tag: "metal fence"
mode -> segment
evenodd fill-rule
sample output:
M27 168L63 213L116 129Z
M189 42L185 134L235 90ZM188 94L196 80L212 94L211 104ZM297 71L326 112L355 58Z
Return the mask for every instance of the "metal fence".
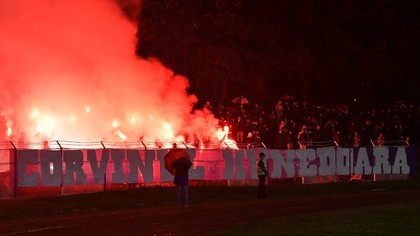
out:
M148 185L172 183L162 171L162 158L172 146L173 143L139 142L126 143L96 142L51 141L47 143L21 143L7 141L9 142L0 142L0 198L9 197L35 196L44 195L60 195L104 191L116 188L128 188L134 185ZM151 181L141 181L130 183L115 184L110 181L114 172L114 163L110 163L112 169L105 168L104 179L100 184L95 180L83 185L71 186L46 186L42 184L35 186L23 186L19 184L17 176L24 171L27 178L31 178L31 173L37 173L42 177L46 170L53 172L60 171L62 180L68 167L73 162L65 161L66 153L73 152L82 155L83 168L100 168L102 158L114 155L120 155L123 162L129 161L127 157L134 153L130 161L140 157L142 162L152 163L149 167L155 169L151 172L153 176ZM297 157L305 157L300 150L289 150L267 149L264 143L241 143L233 145L229 143L212 143L199 146L176 141L178 147L191 152L195 155L194 163L200 166L206 166L206 172L203 179L215 179L219 181L240 179L236 172L225 179L225 165L235 165L235 171L242 170L241 174L247 183L251 182L249 169L254 167L253 161L261 150L270 154L268 159L280 161L284 164L288 152ZM322 152L328 157L333 154L325 149L332 151L341 149L348 150L352 153L353 148L339 148L334 142L312 143L307 154L312 155L317 152L313 159L305 165L318 165L320 160L318 154ZM391 155L396 155L396 149L405 149L407 157L418 159L416 154L408 154L412 150L407 148L408 143L401 142L386 142L387 147L392 147ZM301 166L306 166L296 159L295 167L290 170L294 171ZM377 149L383 156L388 153L372 145L369 149ZM51 162L57 161L52 167L44 164L45 158L49 158L47 164L51 165ZM89 179L97 178L89 169ZM368 155L365 160L376 157ZM352 176L353 172L349 170L348 175ZM156 173L160 174L155 182ZM249 168L245 175L244 168ZM298 177L297 171L293 176ZM104 157L101 153L108 153ZM94 161L88 159L93 156ZM372 153L364 151L363 154ZM112 158L108 161L115 162ZM357 163L355 159L351 163ZM284 175L276 178L284 178ZM414 166L415 162L409 164ZM156 165L161 167L154 168Z

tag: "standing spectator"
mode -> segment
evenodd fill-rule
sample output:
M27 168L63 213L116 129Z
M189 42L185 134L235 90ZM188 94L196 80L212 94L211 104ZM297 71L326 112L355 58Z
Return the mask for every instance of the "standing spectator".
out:
M286 127L286 122L282 120L280 123L277 134L276 135L276 148L282 149L282 150L286 149L287 145L287 141L286 143L288 132L289 132Z
M275 105L275 109L276 119L277 125L279 125L281 120L283 119L284 113L284 108L281 100L278 100L277 104Z
M267 137L269 136L270 129L268 125L267 125L265 120L262 114L258 119L257 122L257 130L260 137L260 141L262 142L266 142L268 141Z
M336 130L334 133L334 135L333 139L336 144L336 145L340 147L342 145L341 140L341 134L340 130Z
M261 108L258 103L255 103L253 107L250 111L250 115L251 119L256 120L261 116L263 116L263 112L264 113L262 109Z
M385 140L385 139L382 133L379 133L379 135L377 139L377 146L379 147L383 147Z
M254 137L252 136L254 136L253 132L247 132L246 142L247 144L247 148L252 148L254 147L253 143Z
M176 202L178 207L182 206L181 205L181 195L183 195L184 202L183 200L183 202L185 207L188 207L188 187L189 177L188 172L192 165L191 161L186 158L188 157L183 156L182 157L178 159L172 163L172 166L175 170L174 183L176 186Z
M313 129L313 142L318 143L322 141L322 138L321 127L318 123Z
M267 122L268 132L266 138L269 141L266 141L269 145L274 144L275 147L276 143L276 138L278 131L278 127L276 124L276 119L274 111L272 110L271 112L267 114L267 119L266 124ZM275 141L274 142L274 143L271 142Z
M238 116L238 117L234 124L233 125L233 130L236 134L236 142L239 143L243 143L244 141L244 137L245 125L244 121L243 121L241 116Z
M268 177L268 172L266 166L267 166L266 163L265 157L266 155L262 152L261 151L259 155L259 159L256 163L256 169L259 181L257 198L267 198L267 196L265 190L265 185L266 177Z
M308 137L306 125L302 125L302 127L297 136L297 139L299 143L300 149L306 149L307 147L308 141Z
M294 142L293 138L294 134L293 136L293 131L291 130L287 130L286 137L286 138L287 149L293 149L294 145L295 142Z
M374 129L371 120L367 119L365 122L364 126L362 126L362 130L361 137L362 138L361 143L362 146L368 146L370 141L374 136Z
M251 140L249 136L250 132L252 135L254 129L253 124L250 118L248 117L246 117L244 124L244 134L247 134L246 141L247 142L252 142L252 139ZM251 134L251 139L252 137L252 136Z
M353 137L353 147L358 147L356 148L360 147L361 138L358 132L356 131L355 130Z
M50 143L46 140L44 140L43 143L43 149L45 150L49 150L50 149L49 144Z
M286 136L287 148L288 149L293 149L295 145L297 142L297 126L293 119L289 121L287 127L289 132L287 133L288 135Z

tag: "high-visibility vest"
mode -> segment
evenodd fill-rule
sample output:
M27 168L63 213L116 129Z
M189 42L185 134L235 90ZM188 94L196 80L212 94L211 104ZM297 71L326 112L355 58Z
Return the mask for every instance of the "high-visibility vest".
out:
M265 169L267 170L266 159L262 160L263 159L259 159L256 163L257 175L264 175L267 173L263 171L265 170L259 166L258 164L261 160L263 164Z

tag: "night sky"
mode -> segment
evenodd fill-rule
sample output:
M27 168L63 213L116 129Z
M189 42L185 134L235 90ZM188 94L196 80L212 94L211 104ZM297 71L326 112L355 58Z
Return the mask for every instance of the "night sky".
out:
M418 1L383 0L357 1L332 0L326 1L258 0L167 0L163 1L143 0L138 35L137 55L145 58L154 57L178 74L185 75L190 81L190 93L196 94L201 102L209 100L216 104L228 104L234 97L244 96L255 102L271 107L282 95L290 94L298 100L327 105L356 102L369 106L385 106L399 100L410 102L420 102L420 98L417 94L418 89L420 44L419 30L420 22L417 14L420 9Z

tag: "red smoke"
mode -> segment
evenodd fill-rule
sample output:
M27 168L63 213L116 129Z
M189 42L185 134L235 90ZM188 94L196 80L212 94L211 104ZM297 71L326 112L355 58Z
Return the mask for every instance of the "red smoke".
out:
M209 138L215 137L217 121L212 115L206 115L201 111L192 111L192 106L198 99L185 91L190 86L187 78L177 75L157 61L144 60L135 56L136 33L137 27L125 18L115 2L102 0L80 0L62 1L40 0L0 0L0 139L9 139L16 140L24 131L27 141L40 142L44 140L97 141L137 141L141 138L144 140L170 142L187 138L191 141L194 136Z

